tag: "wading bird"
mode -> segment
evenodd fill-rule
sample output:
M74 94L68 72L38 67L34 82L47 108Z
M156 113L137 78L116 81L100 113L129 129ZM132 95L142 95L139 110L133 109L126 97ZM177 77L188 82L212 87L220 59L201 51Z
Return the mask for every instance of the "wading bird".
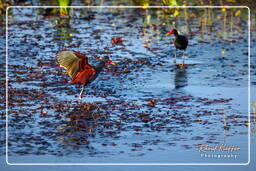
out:
M79 97L80 101L82 99L82 95L84 90L84 87L95 80L99 74L103 69L103 68L107 63L110 64L115 65L117 64L111 61L110 61L109 57L98 58L100 59L100 63L96 66L92 66L88 63L88 59L84 54L74 51L61 51L57 53L57 60L60 66L61 67L67 70L68 74L72 79L72 81L68 83L70 84L74 84L79 83L77 84L82 84L82 88Z
M183 60L183 64L184 64L185 52L188 45L188 41L187 37L186 37L183 35L179 35L177 30L176 29L172 29L166 34L167 36L170 35L174 34L175 38L173 43L174 43L176 50L174 59L174 63L176 63L177 50L183 50L183 54L182 56Z

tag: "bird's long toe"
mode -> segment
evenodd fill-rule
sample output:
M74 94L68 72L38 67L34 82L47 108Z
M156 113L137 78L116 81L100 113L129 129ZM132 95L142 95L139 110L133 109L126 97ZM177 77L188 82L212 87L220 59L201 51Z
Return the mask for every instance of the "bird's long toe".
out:
M79 96L79 100L82 101L82 96Z

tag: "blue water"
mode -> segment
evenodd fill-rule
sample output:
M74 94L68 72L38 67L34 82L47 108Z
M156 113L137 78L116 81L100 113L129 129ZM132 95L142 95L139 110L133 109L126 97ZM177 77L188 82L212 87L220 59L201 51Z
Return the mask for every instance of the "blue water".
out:
M75 16L80 16L71 18L68 24L72 26L63 32L70 32L75 36L61 41L57 37L66 27L58 29L56 25L58 18L43 18L33 10L24 9L20 11L14 10L10 20L9 65L19 65L38 69L38 61L48 62L54 65L43 66L40 70L47 78L40 81L32 80L20 84L17 80L17 70L11 68L9 74L12 88L23 90L27 87L31 90L40 91L42 82L50 85L45 90L50 96L49 105L70 103L76 107L76 100L80 87L76 86L67 87L64 83L50 84L54 81L69 78L56 72L53 58L58 50L71 44L82 43L74 50L79 50L92 56L103 50L112 52L111 59L120 63L127 59L133 61L142 60L143 66L133 63L119 64L118 71L124 71L126 66L130 73L125 75L115 75L110 71L103 74L87 89L86 94L87 98L82 102L90 103L97 102L103 105L108 104L107 108L100 109L102 113L107 113L109 116L107 121L78 121L90 126L94 124L99 124L94 129L95 133L77 131L68 113L58 113L53 109L43 109L50 116L44 117L37 113L33 113L29 119L21 117L42 105L47 105L44 101L34 101L35 106L30 107L31 102L25 102L24 113L17 115L11 111L9 114L10 118L9 136L10 142L8 163L17 163L210 163L248 163L248 128L245 124L239 125L233 117L238 116L238 122L246 123L248 107L247 65L246 44L246 31L229 38L237 40L240 35L244 41L232 43L205 39L208 43L199 44L199 36L191 37L191 43L187 53L186 67L182 69L174 65L171 57L174 47L170 45L170 38L163 37L161 31L155 33L152 25L145 26L144 18L131 9L119 12L115 15L105 9L96 14L96 19L89 22L85 21L80 17L87 14L82 10L75 11ZM255 169L255 133L251 133L251 164L244 166L89 166L11 166L6 164L4 155L2 155L0 170L96 170L100 169L111 170L161 170L199 170L246 170L250 171ZM236 159L203 158L197 150L196 145L206 143L212 146L222 144L235 145L241 148ZM112 46L110 40L112 36L123 36L125 47ZM140 120L141 111L144 115L147 112L159 120L146 124ZM207 105L197 101L204 98L208 98L212 100L233 99L227 102ZM153 108L146 106L132 110L134 105L148 104L148 99L156 99L158 104ZM172 106L166 103L168 98L182 98L182 96L192 98L187 101L180 101ZM118 121L123 113L128 119L124 120L121 128L116 125L108 128L106 123ZM89 149L85 148L84 144L77 145L77 138L84 140L85 135L93 148ZM91 35L97 29L103 29L100 39L91 39ZM133 13L138 19L130 29L123 25L133 18ZM251 85L251 102L256 101L255 90L255 85ZM210 115L196 115L199 110L206 110L213 113ZM45 142L49 144L49 148L44 148L36 138L40 138ZM14 24L21 21L32 21L34 24ZM116 131L115 135L105 134L101 131ZM255 48L253 48L252 63L255 62ZM230 129L223 129L225 122L229 123ZM40 42L32 36L42 35ZM17 111L22 109L13 105L12 110ZM255 123L251 122L251 128L255 130ZM252 70L252 82L256 72ZM111 22L105 18L108 16L112 17ZM110 92L110 96L105 97L101 96ZM122 108L125 103L129 104L127 108ZM150 65L142 59L149 59ZM28 13L30 17L20 17ZM225 54L220 54L225 46ZM177 108L181 105L188 105L187 107ZM152 17L151 24L157 21ZM37 45L31 45L30 42L37 42ZM4 49L1 45L1 53L4 54ZM1 149L4 153L4 140ZM199 26L195 22L191 27ZM141 36L141 31L145 31L145 35ZM115 103L118 99L122 104ZM137 128L143 131L133 131ZM115 110L109 107L116 106ZM23 138L21 142L17 137ZM23 40L29 40L26 44ZM145 43L149 48L145 49ZM116 105L110 105L112 101ZM217 19L216 23L222 22ZM179 58L178 64L182 62ZM114 27L119 27L118 31ZM103 81L105 77L109 79ZM61 134L62 130L66 134ZM25 124L25 128L21 127Z

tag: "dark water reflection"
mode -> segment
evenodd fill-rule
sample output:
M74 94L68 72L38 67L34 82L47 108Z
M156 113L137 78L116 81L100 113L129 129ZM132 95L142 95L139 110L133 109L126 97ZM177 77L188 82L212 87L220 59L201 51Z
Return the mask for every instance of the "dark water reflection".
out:
M175 84L175 88L179 88L186 87L188 84L188 78L186 70L186 66L178 65L177 64L174 70L175 72L175 78L174 80Z

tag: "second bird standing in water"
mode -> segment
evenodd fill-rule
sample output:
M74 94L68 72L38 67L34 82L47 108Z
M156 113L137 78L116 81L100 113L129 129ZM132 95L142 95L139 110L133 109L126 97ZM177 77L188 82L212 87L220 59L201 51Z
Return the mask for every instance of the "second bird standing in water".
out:
M68 71L68 75L72 78L72 81L68 84L73 84L78 83L82 84L82 90L81 90L79 98L82 99L82 94L85 86L94 81L103 68L107 63L110 64L115 65L117 64L109 60L109 57L106 57L100 58L101 62L96 66L92 66L88 63L88 59L85 55L75 51L62 51L57 54L57 60L60 66L61 67L62 67Z
M185 52L188 45L188 41L187 37L186 37L183 35L179 35L178 31L176 29L172 29L166 34L167 36L170 35L174 34L175 38L174 40L174 44L176 49L174 60L174 63L176 63L177 50L183 50L183 56L182 54L183 61L183 65L184 63Z

